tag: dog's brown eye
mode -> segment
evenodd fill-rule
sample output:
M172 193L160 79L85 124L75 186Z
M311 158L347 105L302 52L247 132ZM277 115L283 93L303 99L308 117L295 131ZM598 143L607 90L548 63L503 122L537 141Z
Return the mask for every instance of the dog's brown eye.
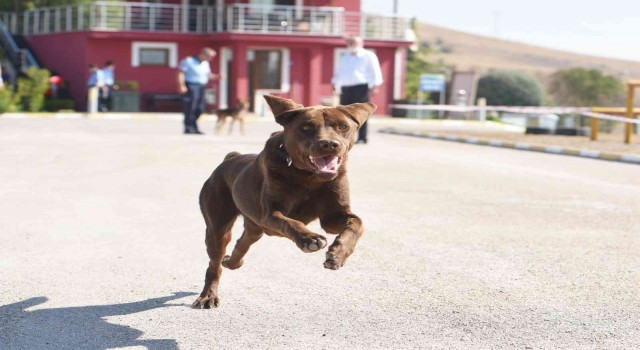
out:
M338 126L339 130L345 130L349 127L345 124L341 124Z
M309 131L313 128L309 125L304 125L302 128L303 131Z

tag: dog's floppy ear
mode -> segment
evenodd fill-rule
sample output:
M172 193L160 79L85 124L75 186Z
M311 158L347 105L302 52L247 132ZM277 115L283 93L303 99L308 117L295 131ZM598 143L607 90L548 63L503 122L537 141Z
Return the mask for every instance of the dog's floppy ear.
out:
M304 108L304 106L293 101L294 100L282 98L270 95L263 95L264 99L266 100L272 111L275 117L277 122L282 125L286 124L285 119L289 118L282 118L285 113L295 110Z
M338 106L335 108L344 113L352 119L357 123L359 127L362 126L367 119L377 108L375 104L366 102L368 103L356 103L344 106Z

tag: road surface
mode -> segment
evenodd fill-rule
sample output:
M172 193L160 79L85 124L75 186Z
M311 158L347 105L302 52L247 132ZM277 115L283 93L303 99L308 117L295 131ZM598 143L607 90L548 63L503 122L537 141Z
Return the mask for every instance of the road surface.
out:
M452 349L640 348L640 166L634 165L372 133L369 144L354 147L349 166L353 210L364 220L366 233L346 266L337 272L323 269L324 251L307 255L283 238L265 237L252 247L241 269L222 273L220 309L194 310L189 307L202 286L207 260L204 243L204 226L196 201L203 182L228 151L259 152L268 135L280 127L272 122L249 122L247 136L212 136L213 122L201 122L207 135L182 135L180 121L3 119L0 124L0 349L412 349L419 348ZM240 221L234 229L234 242L240 231Z

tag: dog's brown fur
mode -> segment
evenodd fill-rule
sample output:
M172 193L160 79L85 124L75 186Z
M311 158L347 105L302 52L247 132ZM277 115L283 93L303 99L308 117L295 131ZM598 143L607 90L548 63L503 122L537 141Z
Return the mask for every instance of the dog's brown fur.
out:
M223 266L230 269L239 269L250 246L263 236L263 232L270 236L278 236L290 239L304 252L315 252L327 246L326 238L309 230L305 225L318 218L322 228L328 233L338 235L326 253L325 268L336 270L343 266L348 257L352 254L358 240L364 232L361 219L351 212L346 164L349 150L353 147L358 129L375 110L376 106L370 103L360 103L332 108L324 107L305 107L287 99L266 95L265 99L273 111L276 121L284 127L283 131L272 134L261 153L242 155L237 152L230 152L205 183L200 194L200 207L206 223L206 247L210 261L206 272L204 288L194 303L194 307L210 308L219 304L218 287ZM244 232L238 240L230 256L225 254L227 245L231 239L231 229L238 215L244 215Z
M245 134L244 121L244 116L250 104L246 101L238 100L237 99L236 106L232 108L222 109L217 110L216 113L218 118L216 124L214 128L214 133L219 134L226 121L227 117L232 118L229 125L228 134L232 133L234 123L238 122L239 124L240 133L243 135Z

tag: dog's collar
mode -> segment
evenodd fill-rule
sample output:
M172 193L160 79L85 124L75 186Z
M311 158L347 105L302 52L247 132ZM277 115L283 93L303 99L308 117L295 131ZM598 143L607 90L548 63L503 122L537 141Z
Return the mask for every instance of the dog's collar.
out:
M284 147L284 144L280 144L278 147L274 148L274 152L284 159L286 162L288 167L292 165L292 159L290 155L289 155Z

